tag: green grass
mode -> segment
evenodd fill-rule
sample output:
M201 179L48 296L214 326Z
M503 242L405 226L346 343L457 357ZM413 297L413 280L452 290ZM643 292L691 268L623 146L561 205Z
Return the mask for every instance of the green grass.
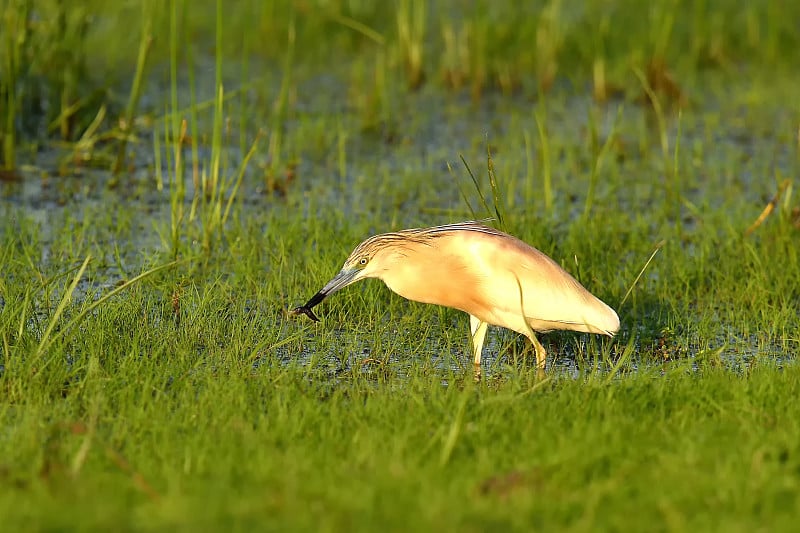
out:
M8 33L0 36L0 112L4 169L0 175L0 494L0 510L6 530L549 530L790 531L798 519L800 468L797 355L800 350L800 205L798 201L798 39L792 9L732 2L542 2L521 13L502 3L356 2L220 2L204 11L177 0L165 6L58 2L8 1L0 5ZM541 336L553 359L547 379L537 379L524 338L490 329L482 384L471 383L467 317L461 312L404 301L376 281L360 282L321 304L319 324L286 314L328 282L354 246L375 232L487 217L551 256L621 314L622 329L614 341L568 333ZM774 211L749 234L747 230L779 189Z
M105 209L84 213L94 222L83 230L65 223L64 234L84 237L67 248L56 235L48 263L36 262L43 249L33 225L18 216L19 229L9 229L2 246L2 420L6 430L0 442L1 512L11 526L38 529L177 528L356 529L548 529L597 530L628 529L711 530L789 529L796 519L800 474L797 344L796 290L783 268L797 268L791 233L782 237L770 220L758 253L795 259L781 267L755 261L752 243L735 239L690 259L666 245L649 270L665 281L640 282L622 313L624 327L611 358L633 339L636 353L613 374L604 369L598 345L579 335L552 335L545 339L560 359L547 381L538 381L530 365L517 363L523 344L510 335L490 335L489 378L473 386L467 362L466 317L456 312L402 301L376 282L363 282L322 305L320 325L289 319L284 310L302 301L336 270L349 242L368 231L364 222L332 233L325 223L290 218L287 206L272 214L252 215L230 227L228 251L207 262L184 262L150 275L84 314L94 297L72 299L58 318L55 309L86 254L94 256L77 286L82 295L107 294L121 277L128 280L162 261L122 252L118 264L102 257L109 226ZM585 281L608 278L615 292L591 281L613 303L647 257L615 263L602 258L622 256L625 239L608 230L602 247L592 246L592 237L566 233L563 247L584 250L579 269ZM51 322L59 335L40 359L36 350ZM139 229L134 222L118 239L131 239ZM560 374L560 365L568 366L577 377Z
M91 356L101 358L94 376L85 378L77 391L20 400L5 407L1 508L8 527L32 529L203 529L360 530L387 529L466 530L552 528L581 531L616 530L691 530L746 531L754 529L790 530L796 519L800 462L796 365L781 369L766 364L741 376L721 369L690 370L676 367L664 372L639 372L609 385L596 379L537 382L525 377L477 388L453 375L450 387L442 387L438 377L419 373L404 377L346 379L337 383L307 368L268 365L255 370L233 361L201 364L177 342L174 348L132 356L95 348Z

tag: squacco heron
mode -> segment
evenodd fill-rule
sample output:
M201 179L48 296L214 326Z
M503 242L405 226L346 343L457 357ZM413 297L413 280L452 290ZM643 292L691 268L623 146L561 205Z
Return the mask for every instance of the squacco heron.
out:
M379 278L393 291L408 300L451 307L469 314L476 377L480 378L480 360L488 325L500 326L527 336L535 347L537 369L545 370L546 352L533 333L555 330L568 330L613 336L620 327L619 318L614 310L592 294L548 256L517 238L477 222L470 221L426 228L411 229L372 236L357 246L347 259L339 272L303 306L293 309L294 314L304 313L313 320L318 321L311 309L333 293L363 278Z

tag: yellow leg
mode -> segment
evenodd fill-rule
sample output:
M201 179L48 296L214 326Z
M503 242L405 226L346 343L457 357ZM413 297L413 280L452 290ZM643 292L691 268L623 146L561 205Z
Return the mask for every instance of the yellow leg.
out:
M535 350L536 364L537 370L540 375L543 375L545 369L546 363L546 350L538 340L533 332L530 332L529 338L533 345Z
M474 357L474 364L475 380L480 382L481 376L481 357L483 345L488 326L487 322L483 322L475 316L470 315L470 327L472 338L472 342Z

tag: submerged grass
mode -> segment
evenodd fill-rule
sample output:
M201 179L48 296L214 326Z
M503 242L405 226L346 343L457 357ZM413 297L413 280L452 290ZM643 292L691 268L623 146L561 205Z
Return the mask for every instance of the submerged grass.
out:
M4 35L0 89L5 167L24 169L22 180L3 185L0 212L0 512L6 529L554 530L792 530L800 507L800 419L797 405L800 340L800 206L794 193L799 165L796 40L791 12L721 2L540 2L520 12L502 3L357 2L217 2L213 14L175 0L163 11L87 3L52 33L64 38L46 48L31 47L71 3L5 2L2 16L15 23L16 40ZM377 282L363 282L320 304L320 325L286 315L334 274L353 246L372 233L485 216L549 254L621 314L622 330L613 342L571 333L543 335L553 371L540 380L519 335L489 331L484 383L472 384L465 314L404 301ZM47 108L71 152L90 153L62 176L34 146L18 165L18 132L47 145L18 118L34 109L29 89L61 46L72 50L57 106ZM77 76L83 63L126 93L98 103L80 92L95 76ZM124 162L116 180L85 167L109 168L117 153ZM103 30L121 19L128 23L101 47ZM89 11L96 25L80 30ZM39 62L22 62L37 48Z

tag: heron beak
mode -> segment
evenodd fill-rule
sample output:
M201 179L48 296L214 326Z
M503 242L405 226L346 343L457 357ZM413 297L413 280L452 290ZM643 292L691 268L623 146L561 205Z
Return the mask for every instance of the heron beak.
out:
M340 272L335 275L315 296L310 299L306 306L311 307L318 304L326 297L356 281L358 274L362 271L359 269L353 269L343 268Z
M323 301L328 296L352 283L357 280L357 276L361 270L355 269L343 269L318 292L313 296L302 306L296 308L291 312L294 314L304 314L315 321L320 321L314 314L311 309Z

